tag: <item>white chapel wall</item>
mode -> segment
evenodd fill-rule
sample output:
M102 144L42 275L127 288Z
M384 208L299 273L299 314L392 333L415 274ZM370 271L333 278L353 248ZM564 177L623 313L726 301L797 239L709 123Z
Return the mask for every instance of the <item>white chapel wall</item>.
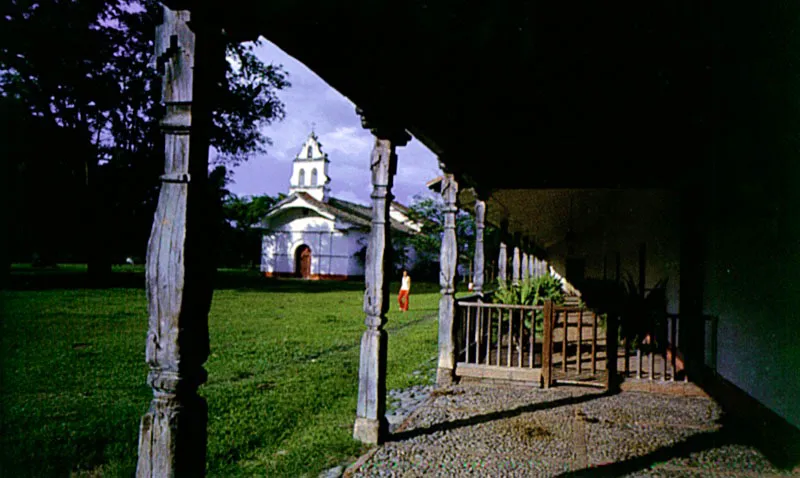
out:
M302 208L297 211L291 211L293 218L263 235L262 240L262 249L261 272L275 274L295 274L295 254L299 246L306 245L311 249L311 275L358 276L364 274L363 267L354 255L362 248L359 240L367 238L363 231L341 231L334 228L334 221L317 216L302 217Z

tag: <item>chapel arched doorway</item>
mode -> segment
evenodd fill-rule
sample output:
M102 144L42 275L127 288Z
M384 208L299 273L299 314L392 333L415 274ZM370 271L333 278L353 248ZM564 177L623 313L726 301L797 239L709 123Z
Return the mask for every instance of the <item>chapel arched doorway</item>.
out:
M295 253L295 272L297 276L307 279L311 277L311 260L312 256L310 247L304 244L298 247Z

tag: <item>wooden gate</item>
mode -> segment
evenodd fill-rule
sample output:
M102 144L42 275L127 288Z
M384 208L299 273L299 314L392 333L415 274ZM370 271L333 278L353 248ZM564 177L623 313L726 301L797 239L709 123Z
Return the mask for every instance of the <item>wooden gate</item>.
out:
M530 306L495 304L479 302L459 301L456 308L458 357L456 367L456 376L521 381L539 384L541 376L542 344L542 306Z
M545 388L558 384L579 384L606 388L610 388L616 380L617 360L617 320L599 314L594 310L579 306L558 306L549 301L544 306L544 339L542 355L542 383Z

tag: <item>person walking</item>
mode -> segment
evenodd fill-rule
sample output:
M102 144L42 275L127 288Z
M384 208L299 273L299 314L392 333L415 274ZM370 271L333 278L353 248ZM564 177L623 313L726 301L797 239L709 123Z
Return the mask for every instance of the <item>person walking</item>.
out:
M403 274L401 283L401 287L398 296L399 309L402 312L408 311L409 303L409 296L411 284L411 279L406 270L403 270Z

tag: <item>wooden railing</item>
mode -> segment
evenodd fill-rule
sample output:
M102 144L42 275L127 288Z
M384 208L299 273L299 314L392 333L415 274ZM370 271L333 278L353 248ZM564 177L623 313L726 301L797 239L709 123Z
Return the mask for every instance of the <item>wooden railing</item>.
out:
M681 317L677 314L665 314L660 317L653 319L646 329L638 334L642 339L632 341L630 337L635 334L629 333L627 339L623 336L623 345L621 349L623 360L620 369L625 377L648 380L668 381L673 382L677 380L688 381L687 364L681 344ZM698 320L704 320L705 346L706 357L704 359L705 365L714 370L716 366L717 345L716 340L717 318L712 316L704 316Z
M513 380L538 381L540 376L542 359L541 355L543 306L531 306L496 304L491 304L480 302L458 301L456 310L458 341L457 345L458 359L456 375Z
M609 343L606 320L591 309L578 306L555 306L544 314L550 318L545 323L544 337L545 363L543 367L544 386L547 387L555 383L577 383L608 387L609 352Z
M674 381L679 380L688 381L683 354L680 345L680 317L676 314L666 314L653 320L638 334L622 332L628 337L623 337L623 344L621 348L623 356L623 361L621 369L624 377L629 378L666 381Z
M525 381L540 383L545 387L557 384L572 384L577 383L610 388L620 374L622 378L667 381L688 381L684 356L680 342L680 317L676 314L665 314L645 326L641 324L636 330L618 330L618 319L599 314L591 309L575 305L555 305L547 301L544 306L527 306L484 303L479 296L472 296L456 302L456 346L457 354L456 375L461 376ZM716 354L715 318L706 317L707 343L712 361Z

